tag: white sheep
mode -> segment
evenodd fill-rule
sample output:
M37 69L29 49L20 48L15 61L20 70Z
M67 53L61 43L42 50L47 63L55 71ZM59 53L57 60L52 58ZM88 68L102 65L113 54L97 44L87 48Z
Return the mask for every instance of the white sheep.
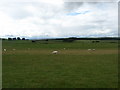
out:
M62 48L65 50L67 48Z
M7 51L7 49L2 49L5 51Z
M91 49L88 49L88 51L91 51Z
M52 54L57 54L59 52L57 51L53 51Z
M14 52L16 49L13 49Z
M95 49L91 49L94 51L95 51Z

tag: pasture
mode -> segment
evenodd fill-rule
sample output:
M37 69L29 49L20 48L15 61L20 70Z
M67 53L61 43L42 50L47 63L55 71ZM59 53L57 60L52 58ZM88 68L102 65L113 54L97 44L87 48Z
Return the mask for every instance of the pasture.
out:
M83 41L77 41L70 43L69 42L53 41L42 42L40 41L33 43L32 42L28 40L24 41L19 40L13 41L9 41L5 40L4 42L3 40L3 49L6 49L6 51L2 51L2 70L3 68L2 75L3 75L2 80L3 88L117 88L118 86L118 44L116 40L115 43L109 43L112 41L102 41L98 43L93 43L89 40ZM56 50L60 52L57 54L52 54L51 52L53 51ZM88 51L88 49L95 49L95 51Z

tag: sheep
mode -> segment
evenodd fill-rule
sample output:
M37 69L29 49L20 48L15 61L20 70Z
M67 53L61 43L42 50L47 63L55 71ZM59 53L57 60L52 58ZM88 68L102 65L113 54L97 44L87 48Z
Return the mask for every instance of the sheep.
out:
M88 51L91 51L91 49L88 49Z
M95 51L95 49L91 49L94 51Z
M57 51L53 51L52 54L57 54L59 52Z
M62 48L65 50L67 48Z
M7 49L2 49L5 51L7 51Z
M16 49L13 49L14 52Z

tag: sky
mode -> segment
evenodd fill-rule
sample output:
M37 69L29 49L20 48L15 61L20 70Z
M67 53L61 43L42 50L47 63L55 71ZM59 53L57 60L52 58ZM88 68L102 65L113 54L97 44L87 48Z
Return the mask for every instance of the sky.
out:
M87 1L86 2L73 0L24 0L1 0L0 7L0 37L4 38L13 37L22 37L31 39L50 38L54 38L73 37L117 37L118 35L118 2L114 1L114 0L107 2L106 1L100 2L100 0L91 2Z

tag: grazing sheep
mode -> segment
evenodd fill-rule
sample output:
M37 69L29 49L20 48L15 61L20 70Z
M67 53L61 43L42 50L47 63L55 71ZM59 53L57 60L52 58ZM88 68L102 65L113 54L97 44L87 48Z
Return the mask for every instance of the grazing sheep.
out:
M7 49L2 49L5 51L7 51Z
M94 51L95 51L95 49L91 49Z
M67 48L62 48L65 50Z
M14 52L16 49L13 49Z
M59 52L57 51L53 51L52 54L57 54Z
M88 49L88 51L91 51L91 49Z

